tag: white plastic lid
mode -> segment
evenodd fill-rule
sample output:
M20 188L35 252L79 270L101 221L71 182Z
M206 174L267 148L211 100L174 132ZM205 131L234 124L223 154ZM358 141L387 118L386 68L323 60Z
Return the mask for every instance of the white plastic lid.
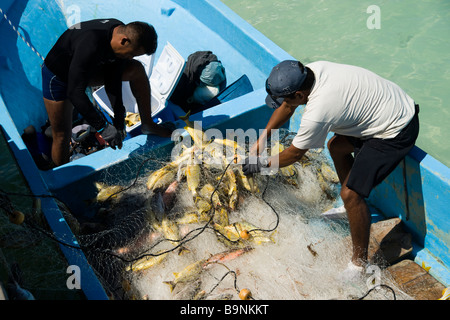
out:
M150 79L152 94L155 90L158 94L160 99L166 101L170 96L175 87L178 82L180 76L184 69L185 63L184 59L168 41L153 69Z

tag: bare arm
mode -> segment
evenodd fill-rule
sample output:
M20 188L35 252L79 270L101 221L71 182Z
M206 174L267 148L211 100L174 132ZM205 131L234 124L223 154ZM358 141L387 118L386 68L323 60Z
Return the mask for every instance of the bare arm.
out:
M271 157L269 157L269 166L273 168L277 167L279 168L291 165L297 161L299 161L308 150L306 149L299 149L292 145L290 145L290 146L279 154Z
M265 143L268 137L270 137L272 129L278 129L286 123L294 113L296 108L290 105L285 102L283 102L281 106L273 112L273 113L267 124L265 129L262 134L257 141L252 147L249 154L256 155L261 151L265 147Z

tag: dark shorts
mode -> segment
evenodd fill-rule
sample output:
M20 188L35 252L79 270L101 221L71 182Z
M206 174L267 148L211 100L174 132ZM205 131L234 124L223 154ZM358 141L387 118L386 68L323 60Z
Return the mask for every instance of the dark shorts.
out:
M419 107L420 106L416 105L416 113L410 122L395 138L389 139L379 139L375 138L364 140L352 137L346 137L354 146L354 161L347 183L347 187L356 192L362 197L367 198L373 188L382 182L397 166L413 147L418 136L419 130L419 121L418 117Z
M66 100L67 96L67 84L61 80L47 68L45 64L43 64L42 69L42 90L44 98L54 101L61 101Z

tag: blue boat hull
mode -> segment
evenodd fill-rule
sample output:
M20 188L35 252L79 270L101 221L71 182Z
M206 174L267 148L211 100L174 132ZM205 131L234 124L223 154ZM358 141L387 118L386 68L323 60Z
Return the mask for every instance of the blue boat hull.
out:
M280 61L293 58L248 24L218 0L192 1L170 0L137 2L124 6L122 1L64 1L64 6L42 0L19 1L5 0L0 7L25 38L26 43L12 30L10 24L4 19L0 21L0 33L7 38L0 51L0 124L10 147L34 195L57 195L75 211L84 209L79 200L91 198L94 193L93 182L103 175L133 178L135 169L131 164L138 156L167 158L174 144L171 140L152 136L138 135L127 140L121 150L105 149L57 168L47 171L39 170L21 137L23 131L30 123L39 128L47 119L40 87L40 66L42 59L32 51L31 46L44 56L61 33L65 30L70 19L79 18L83 20L112 17L128 22L137 20L146 21L155 25L159 38L158 56L165 42L169 41L184 58L198 50L212 50L225 65L229 84L246 74L255 90L238 98L223 103L194 115L191 119L202 121L203 129L216 128L225 133L226 129L264 129L272 111L264 103L265 95L264 82L272 67ZM450 286L450 221L447 216L450 205L450 169L416 147L390 176L374 190L369 199L371 206L377 209L387 217L400 217L414 237L416 262L431 266L430 273L445 285ZM87 299L109 299L105 291L85 257L79 249L60 245L69 265L78 265L82 273L82 289ZM42 198L43 209L50 227L58 238L77 247L77 242L53 198ZM292 131L297 131L301 118L299 109L286 126ZM176 121L177 127L183 127L182 121Z

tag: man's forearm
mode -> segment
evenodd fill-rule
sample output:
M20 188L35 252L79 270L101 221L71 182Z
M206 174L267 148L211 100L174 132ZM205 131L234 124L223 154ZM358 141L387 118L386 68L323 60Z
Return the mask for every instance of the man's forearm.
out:
M295 111L296 107L293 107L284 102L283 103L279 108L274 111L266 127L266 129L277 129L284 125L290 118L293 114Z
M286 123L294 113L296 108L292 107L287 104L283 102L283 103L279 108L274 111L265 128L263 132L251 149L251 154L258 155L265 146L265 142L271 135L271 130L278 129Z
M279 168L288 166L300 160L306 152L308 150L302 149L298 149L292 145L280 153L274 156L270 157L269 158L269 166L273 168L279 167L277 168Z

